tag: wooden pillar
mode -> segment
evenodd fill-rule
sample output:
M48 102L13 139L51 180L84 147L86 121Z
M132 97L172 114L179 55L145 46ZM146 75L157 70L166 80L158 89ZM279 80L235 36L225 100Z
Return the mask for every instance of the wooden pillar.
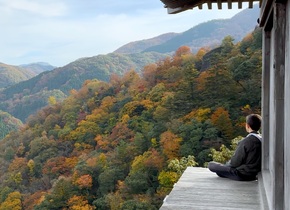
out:
M274 172L273 188L274 192L273 197L274 200L273 205L274 209L284 209L284 132L285 128L284 117L284 109L285 101L284 103L285 65L285 49L286 41L285 43L286 29L286 9L285 4L280 3L276 3L274 6L273 31L274 29L274 77L274 107L275 113L274 144Z
M284 169L285 187L285 191L284 195L285 205L284 209L290 209L290 156L290 131L289 127L290 115L290 25L289 27L290 21L290 1L288 1L286 8L286 36L285 63L285 115L285 147L284 151L285 151L284 159L285 171ZM288 130L287 128L288 125Z
M270 64L271 48L271 32L269 31L264 31L263 34L263 61L262 82L262 117L263 121L262 126L262 132L263 140L262 149L263 153L262 162L262 171L266 171L265 172L269 170L269 139L270 125L269 121L270 105L270 73L270 68L271 62Z

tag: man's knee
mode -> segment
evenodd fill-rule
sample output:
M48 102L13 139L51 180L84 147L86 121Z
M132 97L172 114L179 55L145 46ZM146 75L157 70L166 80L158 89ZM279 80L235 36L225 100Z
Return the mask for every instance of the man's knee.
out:
M217 171L218 167L220 164L216 162L212 161L208 163L208 167L210 171L215 172Z

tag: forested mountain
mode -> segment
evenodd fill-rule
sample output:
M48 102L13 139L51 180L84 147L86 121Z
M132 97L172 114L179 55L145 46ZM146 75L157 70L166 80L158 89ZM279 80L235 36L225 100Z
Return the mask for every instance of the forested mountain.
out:
M29 79L36 75L35 73L29 70L16 66L9 65L2 63L0 63L0 89L13 85L22 81L28 80Z
M169 55L164 52L173 52L179 47L185 45L190 47L194 54L201 47L215 45L221 41L225 35L232 35L236 41L240 40L248 31L252 31L255 25L255 20L260 10L255 5L254 9L248 9L244 10L229 20L214 20L199 25L181 34L171 33L164 34L154 38L130 43L118 49L113 53L86 58L82 58L63 67L57 68L45 63L39 63L22 66L34 75L40 73L40 74L29 80L23 82L19 82L27 79L18 80L13 83L7 84L7 77L0 77L0 109L9 113L25 122L29 115L34 113L39 109L47 104L47 97L52 96L59 100L61 100L66 97L71 89L79 89L85 80L95 78L104 81L108 81L111 74L114 73L121 75L133 68L138 72L146 64L155 62ZM204 64L200 63L201 67L206 69L208 63L204 58ZM163 53L151 52L139 53L144 50L147 51L157 51ZM1 90L1 78L3 82L2 85L7 88ZM13 78L19 77L19 72ZM13 72L9 70L9 75Z
M49 71L55 69L53 68L57 68L56 67L44 62L40 62L36 63L33 63L20 65L20 67L24 68L30 71L35 73L36 75L41 73L45 71Z
M128 54L128 55L113 53L80 59L65 66L60 68L56 68L51 71L47 71L40 74L31 79L14 85L0 91L0 109L10 113L14 116L24 121L28 116L47 104L47 100L49 96L53 96L57 99L62 99L73 89L80 89L85 80L96 78L103 81L108 81L112 73L121 75L132 69L139 71L144 66L149 63L153 63L167 56L168 55L152 52L144 53Z
M161 44L149 47L143 51L148 52L152 51L156 52L165 53L174 52L178 48L184 45L191 48L192 52L196 53L201 47L208 47L213 48L220 45L221 41L225 36L229 35L233 37L236 42L240 41L244 36L254 30L257 25L257 20L259 16L259 8L257 3L252 9L246 9L237 14L230 19L212 20L198 25L176 36Z
M222 144L228 145L234 137L245 134L244 125L245 116L252 112L260 113L261 91L261 31L257 30L253 34L249 34L240 43L234 44L230 35L224 38L218 50L208 51L203 48L193 55L188 47L184 46L178 49L173 56L145 66L140 75L133 69L122 76L112 75L109 82L88 79L78 91L74 90L63 102L57 102L51 99L51 103L29 119L22 129L9 135L0 142L0 209L44 210L49 209L96 209L100 210L117 209L123 210L132 209L154 210L160 207L164 198L169 192L187 165L198 165L202 167L210 159L210 148L218 148Z
M18 119L15 118L9 114L0 110L0 140L1 140L8 134L13 131L19 130L19 129L22 124L22 122Z
M156 37L144 40L139 41L131 42L119 48L115 51L113 52L118 53L130 54L133 53L139 53L145 50L150 47L162 44L167 41L170 40L175 37L178 36L178 33L175 33L171 32L173 33L168 33L160 35Z

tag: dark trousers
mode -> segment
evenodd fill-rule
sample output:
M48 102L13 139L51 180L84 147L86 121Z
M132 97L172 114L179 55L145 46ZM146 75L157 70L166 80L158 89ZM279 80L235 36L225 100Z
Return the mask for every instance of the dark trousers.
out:
M217 162L211 161L210 163L209 161L208 167L210 171L214 172L219 176L225 178L227 178L238 181L249 181L256 180L256 176L246 176L239 173L238 170L227 165L222 164Z

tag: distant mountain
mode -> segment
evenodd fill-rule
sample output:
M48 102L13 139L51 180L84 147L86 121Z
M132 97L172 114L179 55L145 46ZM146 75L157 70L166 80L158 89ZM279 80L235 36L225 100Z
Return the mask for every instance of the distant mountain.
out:
M167 41L179 35L178 33L167 33L156 37L139 41L131 42L117 49L114 53L122 53L126 54L131 53L139 53L145 50L150 47L162 44Z
M38 63L33 63L20 65L20 67L24 68L33 72L36 74L39 74L45 71L50 71L54 69L55 67L56 69L56 67L49 64L45 62L36 62Z
M114 73L121 75L132 69L139 71L147 64L154 63L168 55L154 52L146 52L148 53L124 54L112 53L105 55L100 55L92 57L84 58L79 59L63 67L57 68L51 71L44 72L28 80L19 83L0 91L0 109L1 109L10 113L14 116L24 121L28 116L47 104L47 100L49 96L53 96L61 100L68 94L71 89L79 89L83 84L85 80L96 79L104 81L109 81L110 75Z
M71 89L79 89L83 84L85 80L96 79L104 81L108 81L112 73L122 75L127 71L134 69L138 72L146 65L162 59L170 53L175 52L180 46L187 45L195 52L202 47L209 46L218 46L225 36L231 35L236 41L240 41L244 36L254 30L257 23L257 18L259 15L259 9L256 4L253 9L246 9L236 15L230 19L220 20L214 20L200 24L180 34L174 33L169 33L158 36L151 39L128 43L114 52L109 54L79 59L63 67L43 72L33 78L14 85L0 91L0 109L9 112L14 116L24 121L28 116L47 104L47 97L52 96L60 100L64 98L68 94Z
M2 140L6 135L12 131L19 129L22 124L22 122L18 119L15 118L6 112L4 112L0 110L0 140Z
M218 46L221 42L224 37L230 35L234 38L236 42L240 41L245 35L253 31L257 24L257 20L259 16L259 9L258 5L254 5L253 9L246 9L237 14L230 19L213 20L208 22L202 23L168 40L161 44L149 47L143 51L148 52L152 51L156 52L165 53L173 52L181 46L185 45L190 47L193 53L198 51L201 47L207 46L212 48Z
M0 89L3 88L13 85L22 81L28 80L36 75L35 73L27 69L16 66L4 64L5 63L0 63Z

